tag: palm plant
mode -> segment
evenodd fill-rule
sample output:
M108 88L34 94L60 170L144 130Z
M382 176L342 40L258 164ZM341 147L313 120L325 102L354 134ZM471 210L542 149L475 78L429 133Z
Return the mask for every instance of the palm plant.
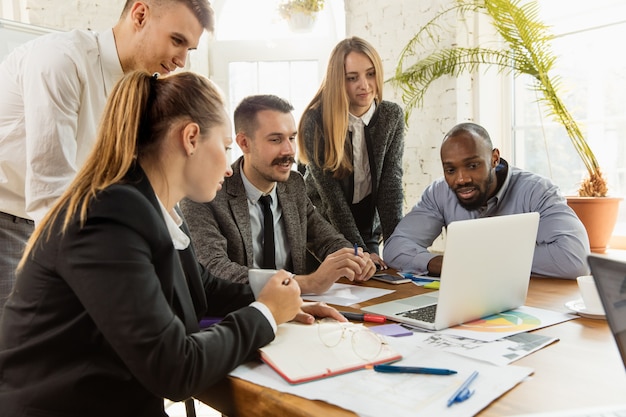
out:
M422 105L424 94L434 80L446 75L455 77L465 73L475 72L481 65L496 66L499 72L513 73L514 77L525 73L533 78L532 88L539 93L539 100L545 104L549 114L564 127L576 151L586 167L588 175L582 182L578 192L579 196L607 196L607 185L596 158L577 124L559 96L560 77L550 74L556 59L549 46L553 36L546 25L539 20L539 8L536 2L531 0L522 4L521 0L455 0L457 1L441 11L416 33L402 51L396 70L395 76L389 80L402 89L407 118L415 107ZM480 13L487 16L507 47L503 49L484 48L480 46L469 48L454 46L437 50L409 65L408 61L421 54L429 42L435 43L437 29L441 29L440 20L452 13L456 13L460 16L470 13Z

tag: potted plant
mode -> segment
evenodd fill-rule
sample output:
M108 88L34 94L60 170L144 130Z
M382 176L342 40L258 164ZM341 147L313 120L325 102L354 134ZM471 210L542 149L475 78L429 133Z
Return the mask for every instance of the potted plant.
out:
M314 25L317 13L323 9L324 7L325 0L288 0L288 1L281 3L278 8L278 12L282 18L286 19L291 30L295 32L299 32L310 31Z
M394 77L389 80L402 89L407 117L415 107L422 105L424 95L433 81L443 76L457 76L475 71L482 65L494 66L501 72L509 72L515 76L523 74L531 76L533 83L532 87L539 93L540 100L545 104L551 116L564 127L577 153L586 167L587 177L581 182L577 198L568 198L568 202L586 226L593 251L603 252L614 227L620 198L613 199L607 198L608 187L597 160L578 125L559 96L558 77L551 73L556 57L551 50L550 43L553 38L547 27L538 17L539 8L535 1L505 0L458 0L439 13L417 32L404 48L400 56ZM410 64L409 61L434 42L437 30L441 28L440 21L451 13L463 14L480 13L487 17L504 42L505 49L455 46L440 48ZM579 213L574 203L582 201L586 208L591 201L599 201L602 207L608 208L608 213L587 215ZM600 232L599 243L595 242L595 234L600 226L587 224L586 220L596 221L609 219L609 225Z

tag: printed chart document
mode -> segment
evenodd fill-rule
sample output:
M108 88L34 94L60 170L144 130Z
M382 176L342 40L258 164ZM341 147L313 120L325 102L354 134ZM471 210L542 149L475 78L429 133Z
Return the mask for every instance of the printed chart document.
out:
M268 345L260 349L261 359L271 367L289 383L296 384L357 370L373 364L385 363L401 359L401 355L381 338L360 324L332 322L322 322L311 325L296 323L283 323L278 328L275 340Z
M492 341L504 338L512 335L530 331L549 326L566 321L574 319L576 316L539 308L526 306L522 306L516 309L496 314L456 326L440 331L441 334L458 336L485 341Z
M531 333L522 333L516 334L500 339L491 342L487 342L463 337L439 333L417 333L413 335L418 338L416 344L426 349L433 349L440 350L465 356L497 365L503 366L511 363L554 342L558 341L558 338Z

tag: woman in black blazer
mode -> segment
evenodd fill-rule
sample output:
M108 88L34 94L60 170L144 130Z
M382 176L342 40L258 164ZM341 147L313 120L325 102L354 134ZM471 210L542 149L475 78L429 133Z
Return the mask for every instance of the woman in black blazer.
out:
M273 339L276 325L294 318L312 323L314 314L342 319L336 310L320 305L302 306L298 284L284 271L276 273L255 301L249 286L218 279L203 269L196 260L185 226L175 209L178 201L184 197L203 202L211 200L230 171L225 150L231 143L231 129L219 92L206 78L187 72L158 79L140 71L127 75L114 89L107 104L95 148L73 183L35 230L20 264L17 281L0 320L0 402L3 416L165 416L162 399L183 400L205 390ZM225 317L219 324L200 332L197 322L205 315Z

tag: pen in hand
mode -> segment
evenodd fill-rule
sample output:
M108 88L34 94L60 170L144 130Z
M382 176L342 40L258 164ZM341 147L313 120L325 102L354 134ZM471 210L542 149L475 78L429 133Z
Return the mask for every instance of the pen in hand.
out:
M290 276L291 277L286 278L282 281L282 285L286 286L290 284L291 280L291 279L296 275L292 273Z
M358 251L359 246L358 245L357 243L354 243L354 254L355 256L359 256Z

